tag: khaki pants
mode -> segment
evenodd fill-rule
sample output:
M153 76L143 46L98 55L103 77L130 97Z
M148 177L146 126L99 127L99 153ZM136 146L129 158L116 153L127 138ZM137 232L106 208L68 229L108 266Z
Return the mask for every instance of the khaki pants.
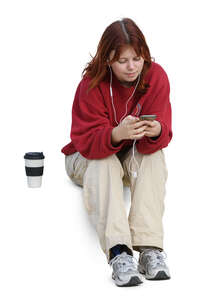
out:
M88 214L97 232L101 246L109 262L110 254L109 249L118 244L124 244L131 249L139 251L139 246L153 246L163 249L163 229L162 220L164 209L165 185L168 175L163 149L151 154L141 154L134 148L135 154L135 158L139 166L139 176L135 178L129 175L129 163L132 156L133 147L124 154L121 152L102 159L96 159L90 160L85 158L78 152L71 155L65 156L65 163L66 171L71 180L76 184L83 187L83 200ZM131 195L131 205L128 219L127 216L123 196L123 185L130 187ZM137 166L132 158L131 167L133 171Z

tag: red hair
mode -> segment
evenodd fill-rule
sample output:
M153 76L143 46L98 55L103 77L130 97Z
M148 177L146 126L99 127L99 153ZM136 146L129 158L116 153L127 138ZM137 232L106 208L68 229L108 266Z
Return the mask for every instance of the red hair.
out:
M109 64L111 64L119 59L122 48L126 45L129 45L133 47L137 55L138 56L142 56L144 60L144 65L141 73L141 77L136 91L142 94L146 93L149 86L144 80L144 77L151 65L151 59L150 52L143 34L136 24L130 18L124 18L120 21L116 21L109 25L105 30L99 42L96 54L88 64L85 68L82 73L83 76L89 76L91 79L88 91L89 90L92 89L105 79L109 71L108 64L109 57L111 51L115 49L115 54L111 61L109 61Z

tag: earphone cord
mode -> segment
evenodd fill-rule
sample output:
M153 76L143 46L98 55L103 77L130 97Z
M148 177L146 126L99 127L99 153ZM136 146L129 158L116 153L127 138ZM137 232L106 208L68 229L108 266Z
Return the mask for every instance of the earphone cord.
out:
M130 100L133 96L135 92L137 87L140 80L140 74L139 74L137 83L134 90L132 94L127 101L126 106L126 111L122 118L120 120L120 124L117 122L116 117L116 113L113 101L112 83L112 71L110 66L109 64L110 72L110 93L112 102L113 110L114 110L115 122L119 125L121 124L122 120L127 113L127 105ZM133 143L133 154L131 159L129 163L129 171L132 175L132 176L136 178L138 175L139 166L137 160L136 162L134 151L134 147L136 142L136 138ZM131 169L131 161L133 157L134 161L137 165L137 172L133 172Z
M112 73L111 68L109 65L110 71L110 93L112 102L113 110L114 110L115 122L119 125L118 121L116 119L116 112L114 106L113 100L112 85ZM126 110L125 114L121 117L120 122L121 124L121 122L125 115L126 117L127 113L127 107L128 103L133 96L136 90L140 80L140 74L139 74L137 83L133 92L127 101L126 106Z

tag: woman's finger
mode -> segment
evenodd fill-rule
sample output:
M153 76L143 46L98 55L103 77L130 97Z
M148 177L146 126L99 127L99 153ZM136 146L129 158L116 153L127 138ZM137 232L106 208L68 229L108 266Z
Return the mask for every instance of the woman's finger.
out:
M140 134L134 135L130 138L134 140L134 139L138 139L137 140L141 138L145 135L145 131Z
M143 127L139 127L141 128L137 130L137 135L139 132L139 134L146 130L148 127L149 126L141 126Z

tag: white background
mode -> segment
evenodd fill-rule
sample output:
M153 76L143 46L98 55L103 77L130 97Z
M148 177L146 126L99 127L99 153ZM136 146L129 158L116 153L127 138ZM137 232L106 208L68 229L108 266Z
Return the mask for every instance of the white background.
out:
M208 293L209 273L209 142L209 55L210 51L209 36L209 16L208 1L80 1L46 1L8 1L0 1L0 113L1 142L0 169L1 173L0 222L0 300L13 299L60 299L64 300L79 296L104 299L118 297L125 299L136 297L143 299L169 299L202 297L202 293ZM101 249L94 229L90 223L83 205L81 188L71 183L65 172L64 163L64 156L59 150L69 142L71 119L71 109L76 88L81 78L81 74L87 62L91 59L90 54L94 55L100 38L106 27L113 22L127 16L134 20L143 32L153 57L167 72L171 87L171 100L173 116L173 140L164 151L168 168L167 192L165 202L164 226L165 230L164 248L168 256L167 261L172 276L171 280L155 282L146 281L141 286L124 289L116 287L111 278L111 270ZM46 157L42 188L37 189L27 188L23 155L29 151L43 151ZM125 187L125 205L129 210L130 191Z

